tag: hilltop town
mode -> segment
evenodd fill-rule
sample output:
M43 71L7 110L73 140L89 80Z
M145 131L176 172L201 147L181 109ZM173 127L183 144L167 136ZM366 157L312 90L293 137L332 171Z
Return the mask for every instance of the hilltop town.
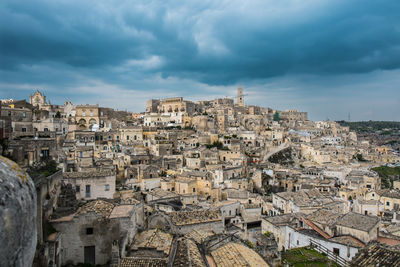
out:
M113 267L148 266L280 266L291 264L296 255L311 253L315 262L333 266L373 266L378 262L383 266L400 264L400 159L398 141L399 132L392 131L390 140L395 146L370 141L335 121L310 121L307 112L292 110L282 111L267 107L246 105L244 89L239 85L236 98L222 98L193 102L180 97L148 100L142 113L127 112L91 104L76 104L66 100L63 105L52 104L39 89L29 96L29 100L1 100L0 128L1 154L15 162L33 178L37 196L37 246L34 266L76 266L82 263Z

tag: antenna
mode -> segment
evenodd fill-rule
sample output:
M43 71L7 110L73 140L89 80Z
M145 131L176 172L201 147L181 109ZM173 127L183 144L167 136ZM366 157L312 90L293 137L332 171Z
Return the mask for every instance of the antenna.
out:
M350 112L348 114L348 122L350 122L351 121Z

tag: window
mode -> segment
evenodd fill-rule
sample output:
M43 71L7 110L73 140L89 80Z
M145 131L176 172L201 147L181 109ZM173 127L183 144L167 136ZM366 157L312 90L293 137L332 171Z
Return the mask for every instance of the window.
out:
M79 157L82 158L83 156L83 152L81 150L79 153Z
M44 128L45 133L46 132L50 130L48 128Z
M25 118L26 116L26 112L23 112L22 116Z
M105 186L105 191L109 191L110 190L110 186L111 185L107 184Z
M333 253L337 255L341 254L340 253L340 249L338 248L333 248Z
M86 185L85 190L86 188L85 193L85 197L88 197L86 198L90 197L91 193L91 186L90 185Z
M87 228L86 229L86 234L88 235L92 235L93 233L93 228L91 227Z
M128 139L126 140L129 140L129 136L125 137Z
M193 192L196 192L196 190L197 189L193 188Z
M386 206L390 206L390 202L386 202Z
M76 189L75 187L76 191L76 193L80 193L80 186L78 185L76 185Z
M27 130L24 126L22 129L22 132L26 132Z
M42 158L48 158L49 156L49 150L47 149L43 150L41 150L41 154L40 154Z
M86 114L84 110L82 113L82 116L86 116Z
M8 111L8 116L11 116L11 111Z

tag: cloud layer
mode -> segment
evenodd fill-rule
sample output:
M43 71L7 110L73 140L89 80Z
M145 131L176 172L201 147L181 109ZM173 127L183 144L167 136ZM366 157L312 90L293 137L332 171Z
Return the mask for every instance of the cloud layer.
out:
M361 0L301 1L297 0L267 1L119 1L99 0L79 1L75 0L41 1L4 0L0 4L0 89L3 96L9 96L8 91L15 88L43 87L54 99L65 94L70 98L90 100L96 93L78 88L97 88L98 92L104 93L108 90L124 90L146 99L146 93L150 96L182 95L187 96L231 95L239 81L252 90L253 94L268 97L268 92L286 95L285 84L291 83L291 97L297 97L300 108L302 101L317 95L323 100L334 94L346 85L331 86L332 82L338 79L350 81L354 87L348 89L351 96L362 95L363 90L380 90L366 85L365 81L374 73L376 80L385 83L376 85L387 89L386 94L394 94L394 99L399 100L398 84L387 84L388 75L397 75L400 62L400 3L396 0ZM107 101L113 106L138 110L127 103L122 105ZM378 111L376 119L393 119ZM400 111L398 102L391 107L391 113ZM374 99L360 98L369 107ZM260 99L255 97L253 103L259 104ZM360 119L369 119L360 113ZM329 115L331 111L327 110L324 114Z

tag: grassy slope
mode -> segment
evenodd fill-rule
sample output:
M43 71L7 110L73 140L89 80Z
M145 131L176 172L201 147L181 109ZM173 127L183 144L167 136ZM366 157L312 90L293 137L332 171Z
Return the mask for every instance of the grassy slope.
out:
M292 249L287 251L282 254L282 260L296 267L311 267L328 266L339 267L338 265L331 261L325 256L312 249L305 247L303 248L298 248Z
M400 167L394 167L380 166L382 167L378 167L371 169L377 172L381 178L382 182L382 188L392 188L393 180L388 176L399 176L400 178Z

